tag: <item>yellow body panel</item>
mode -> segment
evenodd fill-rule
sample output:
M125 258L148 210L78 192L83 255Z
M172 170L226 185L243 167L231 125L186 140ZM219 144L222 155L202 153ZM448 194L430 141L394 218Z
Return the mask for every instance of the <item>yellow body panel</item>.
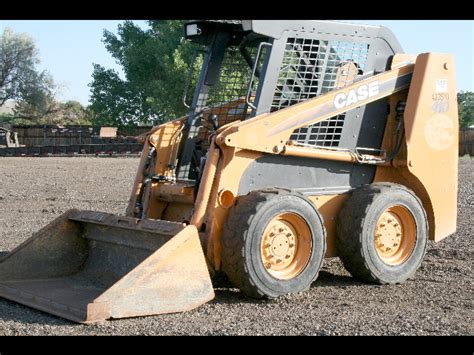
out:
M397 157L393 162L392 167L378 167L374 181L388 181L402 184L413 190L422 201L428 216L430 240L439 241L456 231L457 203L458 167L458 118L455 81L454 62L451 56L443 54L426 53L417 56L415 68L409 92L391 96L391 104L395 104L399 99L406 99L407 103L404 116L405 132L405 140ZM384 147L394 145L390 140L393 135L394 117L389 117L384 140Z
M426 190L433 213L434 223L431 227L434 233L433 238L437 242L456 231L458 172L458 112L454 65L453 57L445 54L426 53L418 56L407 102L405 113L405 122L407 149L407 161L408 171L417 178Z
M231 122L217 130L215 144L211 143L209 153L209 163L202 177L202 182L193 205L189 203L193 195L190 189L172 191L165 185L153 184L148 217L178 220L179 218L189 220L200 229L201 240L209 263L218 270L221 264L221 248L220 241L224 224L229 212L229 206L222 203L222 193L230 200L237 197L241 178L249 165L264 154L292 154L319 159L340 160L357 163L357 159L350 153L299 149L288 143L288 138L296 128L323 120L328 117L316 115L318 108L332 104L339 93L347 93L361 85L376 80L381 84L404 76L413 74L410 86L398 88L363 100L357 105L368 103L388 95L391 108L396 107L398 101L407 101L404 118L406 135L396 159L381 164L377 167L374 181L383 181L400 183L413 190L422 201L428 216L431 238L437 241L455 231L456 219L457 156L457 114L453 65L451 57L434 54L423 54L417 57L409 55L395 55L392 64L392 69L349 86L270 114L263 114L248 120ZM343 203L351 194L315 196L308 197L318 208L324 219L327 232L327 256L336 256L335 239L335 221ZM168 155L175 149L173 138L180 129L183 119L157 127L148 138L149 144L154 145L161 157L155 167L156 173L167 174ZM392 109L388 118L382 148L389 152L395 146L395 109ZM162 194L179 194L184 194L181 198L171 198L174 202L163 208L166 198ZM446 96L436 94L436 85L441 86L448 80ZM332 111L331 115L353 108L355 104L340 110ZM144 157L150 145L145 144ZM433 111L447 108L443 113ZM133 191L138 191L137 181Z
M350 196L349 194L341 194L339 195L333 195L311 196L310 195L309 200L315 204L323 218L326 231L326 240L327 244L326 257L333 257L337 256L336 243L336 220L340 210L343 204Z

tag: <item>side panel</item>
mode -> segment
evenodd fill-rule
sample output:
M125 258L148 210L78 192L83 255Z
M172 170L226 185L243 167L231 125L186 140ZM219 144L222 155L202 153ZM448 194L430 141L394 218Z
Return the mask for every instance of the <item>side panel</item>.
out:
M374 181L388 181L402 184L413 190L421 200L427 213L429 225L430 240L439 241L455 232L457 215L458 165L458 120L456 86L455 81L454 61L451 56L443 54L426 53L417 56L412 82L406 99L406 94L393 95L391 99L394 105L399 99L407 102L404 115L405 139L399 153L393 163L393 167L378 167ZM384 145L394 145L389 142L391 128L389 124L384 141ZM388 121L393 122L393 117Z
M327 248L325 257L333 257L337 256L336 243L335 239L336 237L336 220L340 210L345 200L351 196L348 192L343 194L335 195L311 196L308 198L317 206L318 210L322 216L324 221L324 225L326 229L326 234Z
M261 157L262 153L243 150L241 150L220 145L221 153L215 176L213 185L204 219L205 232L203 233L204 247L207 258L215 269L219 271L221 264L221 236L223 231L223 227L228 215L230 206L222 206L219 202L219 194L223 191L228 191L234 196L238 196L238 191L241 178L244 172L250 164Z
M458 173L458 115L454 63L453 57L445 54L426 53L418 56L409 93L404 117L406 132L408 170L423 184L430 198L434 214L434 240L438 241L454 233L456 229L457 207Z
M258 166L259 161L271 158L281 162L288 157L262 155L261 153L243 150L238 150L223 146L222 152L208 206L204 219L206 227L202 234L206 256L216 270L220 270L221 260L221 250L220 239L223 231L223 227L229 211L229 207L222 206L219 202L218 196L221 191L231 191L235 197L243 195L250 191L266 187L287 186L291 178L280 173L269 172L258 178L251 187L248 182L243 181L249 177L248 172L252 170L252 166ZM317 207L323 218L327 234L327 248L326 257L332 257L337 256L335 245L335 221L344 201L350 196L348 187L334 189L326 188L319 189L311 188L307 184L301 189L294 189L305 194ZM314 169L302 167L300 171L310 172ZM272 182L272 179L279 178L281 183ZM292 165L282 164L290 170ZM324 180L326 184L332 179ZM351 175L342 174L346 177ZM313 163L317 160L312 159ZM267 167L268 163L263 165Z
M307 195L327 194L333 192L341 193L349 190L354 187L364 184L372 182L374 175L374 167L367 165L360 165L334 161L265 154L251 163L242 175L239 186L238 195L244 195L251 191L270 187L281 187L293 189Z
M206 253L208 259L216 270L219 270L221 262L221 249L220 240L229 209L219 204L218 199L219 192L225 190L231 191L235 196L244 195L250 191L267 187L284 186L288 187L289 182L299 181L292 179L279 172L268 172L251 182L245 180L249 178L248 172L254 170L261 160L275 159L274 164L288 157L262 155L260 153L223 147L223 153L218 167L214 186L211 194L207 212L205 216L206 231L203 236ZM350 196L350 186L332 188L326 187L318 189L307 185L299 185L303 188L294 189L303 193L316 205L323 218L327 234L327 246L326 257L338 256L335 245L335 221L344 201ZM315 169L299 167L300 172L310 173ZM327 185L334 179L329 178L322 181ZM282 167L287 167L291 171L291 165L283 164ZM347 177L352 175L345 173L341 176ZM266 163L262 166L266 168L270 165ZM354 166L354 168L363 168L363 166ZM356 174L353 176L360 176L363 174ZM334 162L325 162L330 164ZM313 163L317 161L313 159Z

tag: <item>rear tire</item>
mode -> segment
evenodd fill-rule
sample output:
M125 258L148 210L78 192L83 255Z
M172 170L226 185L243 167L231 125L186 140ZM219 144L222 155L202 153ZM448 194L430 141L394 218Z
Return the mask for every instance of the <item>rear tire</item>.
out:
M343 207L338 217L337 230L337 245L338 253L345 267L354 277L366 282L382 284L390 284L401 283L413 275L420 265L426 252L428 235L428 226L426 214L421 202L414 192L401 185L389 183L374 183L355 190Z
M326 237L322 218L313 204L302 195L281 189L269 189L260 191L254 191L245 196L240 196L231 210L224 227L224 232L222 238L222 265L231 282L247 295L254 298L275 298L279 296L306 290L317 277L323 261L326 249Z

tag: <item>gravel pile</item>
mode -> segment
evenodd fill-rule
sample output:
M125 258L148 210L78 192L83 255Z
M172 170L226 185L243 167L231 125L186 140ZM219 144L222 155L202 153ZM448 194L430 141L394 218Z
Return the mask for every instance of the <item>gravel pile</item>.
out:
M307 292L284 297L274 301L256 301L245 297L222 277L216 280L216 298L211 302L187 313L109 321L102 324L86 326L76 324L0 298L0 335L209 335L295 335L299 334L320 335L474 335L473 249L472 245L474 204L473 192L474 162L470 158L460 158L458 230L456 234L438 244L430 243L425 260L413 279L402 285L385 286L367 285L353 280L337 258L326 259L320 276ZM54 218L70 208L89 209L119 214L124 212L138 163L137 158L0 158L0 256L12 249Z

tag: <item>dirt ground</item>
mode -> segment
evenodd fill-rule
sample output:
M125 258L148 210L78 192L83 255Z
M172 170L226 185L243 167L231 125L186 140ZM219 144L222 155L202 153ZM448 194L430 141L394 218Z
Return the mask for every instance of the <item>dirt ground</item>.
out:
M284 335L297 334L320 335L474 335L473 248L472 244L474 205L473 191L474 179L474 160L463 157L460 161L459 189L458 233L437 244L430 242L425 260L414 278L401 285L386 286L366 285L353 280L337 258L326 259L321 273L309 291L281 298L274 301L256 301L245 297L236 289L228 287L225 282L216 285L216 297L213 301L187 313L109 321L98 325L79 325L0 298L0 335L176 335L180 334L199 335L209 334L216 335ZM138 163L137 158L0 158L0 257L57 216L70 208L88 209L120 214L124 212Z

